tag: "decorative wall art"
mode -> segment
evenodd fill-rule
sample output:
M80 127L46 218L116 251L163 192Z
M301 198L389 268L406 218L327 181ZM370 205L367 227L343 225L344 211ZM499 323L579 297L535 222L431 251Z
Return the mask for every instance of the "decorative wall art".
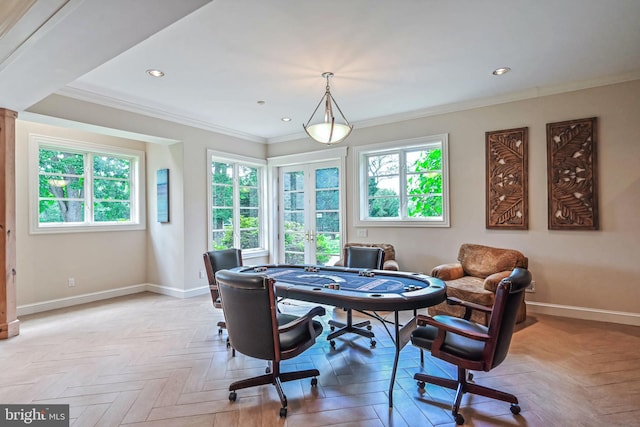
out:
M515 229L524 230L528 229L528 164L527 160L528 142L528 127L486 132L486 175L487 179L486 198L486 229Z
M161 223L168 223L170 218L169 213L169 169L159 169L157 172L157 221Z
M575 120L547 124L548 208L548 229L555 230L599 230L597 186L597 117Z

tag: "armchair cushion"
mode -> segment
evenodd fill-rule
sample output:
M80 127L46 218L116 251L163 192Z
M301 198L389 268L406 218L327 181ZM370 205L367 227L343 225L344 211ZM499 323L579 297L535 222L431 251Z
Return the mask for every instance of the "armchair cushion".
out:
M528 262L526 257L519 251L510 249L495 248L487 246L474 244L462 244L459 250L458 259L464 271L467 275L484 278L496 272L509 271L509 274L515 267L528 268Z

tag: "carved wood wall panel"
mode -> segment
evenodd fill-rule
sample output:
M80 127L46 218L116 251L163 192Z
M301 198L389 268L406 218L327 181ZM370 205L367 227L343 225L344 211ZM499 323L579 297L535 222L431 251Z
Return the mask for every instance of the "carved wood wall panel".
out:
M528 143L528 127L486 132L486 176L487 180L486 197L486 229L517 229L524 230L528 229L528 163L527 159Z
M599 229L597 186L597 118L574 120L547 124L548 207L548 229L557 230L595 230Z

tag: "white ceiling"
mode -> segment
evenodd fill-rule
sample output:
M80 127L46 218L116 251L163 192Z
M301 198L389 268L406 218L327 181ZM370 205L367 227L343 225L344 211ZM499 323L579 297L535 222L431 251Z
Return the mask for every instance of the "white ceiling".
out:
M0 30L0 105L23 111L52 92L263 142L276 142L304 135L302 128L324 92L323 71L335 72L330 87L343 112L356 128L467 107L640 78L640 0L328 0L322 1L266 0L35 0L30 12L48 4L52 18L20 45L8 43L10 56L6 59L7 33ZM511 72L498 78L490 73L501 65L511 67ZM167 74L156 80L144 72L153 67ZM281 117L291 117L290 123L281 122Z

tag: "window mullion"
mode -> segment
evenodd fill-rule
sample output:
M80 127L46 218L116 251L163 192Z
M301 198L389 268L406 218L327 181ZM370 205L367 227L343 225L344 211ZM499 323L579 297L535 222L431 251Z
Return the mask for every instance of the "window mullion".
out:
M92 224L94 223L94 219L93 214L94 214L93 203L94 194L93 189L93 154L87 152L84 157L85 157L85 164L83 169L84 179L84 186L85 222Z
M233 235L234 247L241 248L240 229L240 199L239 176L239 167L238 163L233 163L233 196L232 200L233 206Z
M407 184L406 161L406 151L402 150L398 153L399 155L399 172L400 212L400 216L402 220L408 219L408 204L407 195L408 189Z

